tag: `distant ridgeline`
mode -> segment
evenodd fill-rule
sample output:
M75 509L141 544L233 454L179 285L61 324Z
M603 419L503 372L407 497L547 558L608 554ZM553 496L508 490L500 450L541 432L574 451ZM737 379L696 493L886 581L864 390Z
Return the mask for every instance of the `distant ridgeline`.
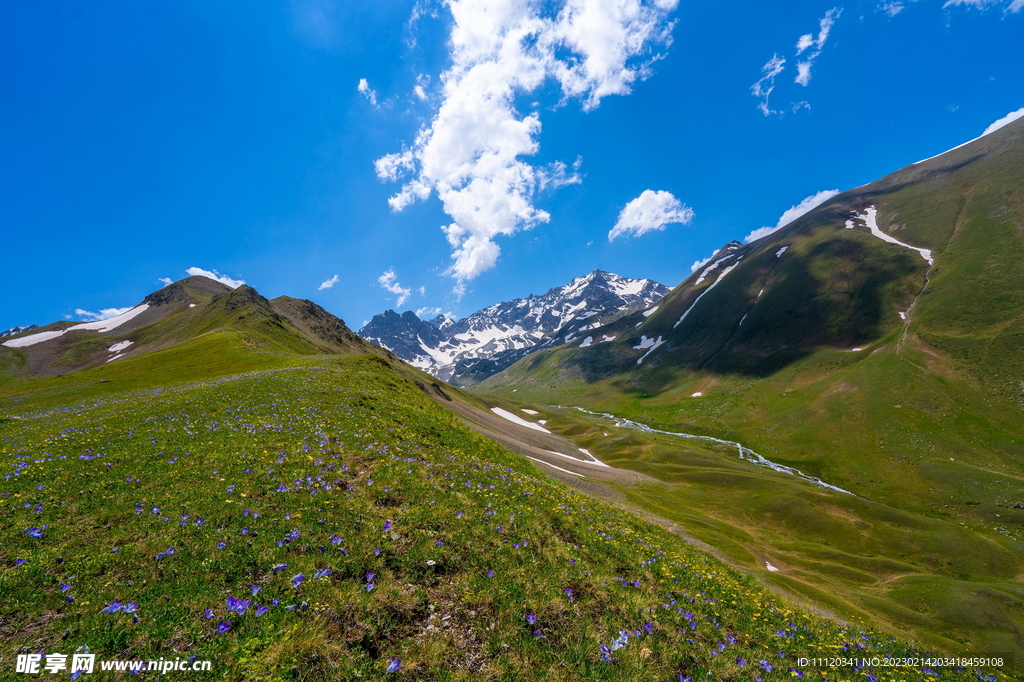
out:
M390 310L376 316L358 332L361 336L391 351L407 362L445 380L462 385L472 385L501 370L535 351L578 340L585 343L602 343L610 339L590 333L597 328L637 311L647 309L671 290L650 279L634 280L598 270L585 276L577 278L565 286L553 288L545 294L492 305L458 321L439 316L431 320L420 320L411 310L400 315Z

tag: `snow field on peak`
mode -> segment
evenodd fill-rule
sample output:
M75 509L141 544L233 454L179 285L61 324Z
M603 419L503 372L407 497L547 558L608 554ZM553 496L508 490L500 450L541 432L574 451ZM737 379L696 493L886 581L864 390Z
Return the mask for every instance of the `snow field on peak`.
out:
M119 315L105 320L77 324L60 331L51 331L38 333L4 342L2 345L12 348L28 347L63 335L70 331L81 330L91 330L101 333L112 331L150 308L148 304L142 304Z

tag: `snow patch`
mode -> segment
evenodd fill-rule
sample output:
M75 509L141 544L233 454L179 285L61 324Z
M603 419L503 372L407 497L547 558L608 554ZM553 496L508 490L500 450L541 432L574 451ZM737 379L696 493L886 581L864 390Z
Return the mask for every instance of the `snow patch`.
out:
M736 255L734 254L729 254L715 261L703 271L694 284L696 286L700 285L710 273L719 267L718 266Z
M691 397L702 397L702 392L696 392L692 394Z
M188 305L190 306L188 307L192 308L196 307L196 304L194 303L192 303Z
M644 312L643 315L644 317L648 317L655 313L659 308L661 306L656 306Z
M659 347L665 343L661 336L659 335L656 341L654 341L647 353L637 360L637 365L641 365L644 359L645 359Z
M787 245L782 247L776 252L775 257L778 258L780 257L788 250L789 246Z
M877 224L877 209L874 205L867 209L863 215L854 215L852 218L862 220L869 229L873 235L884 241L901 246L919 253L930 266L935 264L932 256L931 251L927 249L914 247L898 240L881 230Z
M574 472L568 470L549 463L547 462L527 455L527 458L532 460L546 465L562 472L583 478L587 478L584 475Z
M145 311L149 308L148 304L143 304L114 317L104 320L73 325L64 330L43 332L4 342L2 345L13 348L27 347L59 337L72 330L91 330L101 333L110 331L124 324Z
M112 345L108 349L109 352L116 353L126 349L134 343L129 340L125 340Z
M634 350L638 350L651 348L655 343L654 338L649 338L645 336L647 335L642 335L641 340L638 346L633 347Z
M779 570L778 568L774 566L770 563L766 561L766 569L771 572L778 572Z
M579 347L582 348L588 347L592 345L593 341L593 337L588 335L580 345Z
M679 326L704 296L716 287L721 282L723 278L737 266L742 259L738 259L737 262L722 271L718 278L698 296L691 306L687 309L675 324L674 323L673 329Z
M510 412L498 407L492 407L491 411L509 421L524 427L546 433L552 433L541 426L527 421Z
M600 342L607 342L614 341L617 337L612 336L604 335L602 341Z
M112 362L124 356L124 354L118 354L114 356L107 360L105 364L108 363Z
M537 411L523 408L520 410L524 413L531 415L537 415L540 413Z
M610 466L602 462L595 457L588 450L581 448L577 448L590 459L585 460L581 460L578 458L558 452L547 450L545 452L574 461L575 462L593 464L607 468L611 468Z

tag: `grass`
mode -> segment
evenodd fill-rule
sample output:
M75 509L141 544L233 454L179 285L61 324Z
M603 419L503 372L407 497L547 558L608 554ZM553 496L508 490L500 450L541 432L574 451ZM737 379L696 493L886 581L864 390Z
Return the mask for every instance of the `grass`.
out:
M27 386L3 396L0 445L4 477L0 503L0 617L5 671L19 652L69 653L86 646L102 660L209 659L214 667L211 673L188 673L194 679L265 680L387 679L454 680L602 679L617 680L793 679L796 670L807 678L904 680L922 677L920 669L822 670L796 664L795 657L841 653L900 656L920 651L883 635L848 627L793 605L664 530L547 479L524 461L472 432L377 356L297 358L273 368L157 385L142 357L121 364L119 378L97 391L83 372L77 393ZM972 671L942 670L940 679L977 679Z

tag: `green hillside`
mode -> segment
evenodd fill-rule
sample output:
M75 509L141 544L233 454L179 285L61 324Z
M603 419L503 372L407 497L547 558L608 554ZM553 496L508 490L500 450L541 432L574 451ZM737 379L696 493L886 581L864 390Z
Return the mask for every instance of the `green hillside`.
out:
M466 426L446 405L469 409L475 400L379 352L305 355L290 351L293 327L322 341L341 329L300 301L276 299L269 308L253 290L212 294L192 323L208 332L165 348L60 376L19 379L0 388L0 455L4 475L0 501L0 628L3 679L24 679L13 669L17 655L95 653L98 679L121 679L124 672L102 672L100 665L112 661L212 662L209 672L175 672L190 679L247 680L525 680L837 679L913 680L931 665L943 680L972 680L1002 673L914 661L911 667L886 667L885 662L925 654L886 635L813 614L688 544L678 536L621 509L579 494ZM868 659L865 667L828 668L798 660L840 655ZM300 323L277 324L272 311L286 307Z
M854 493L855 497L808 489L804 483L736 460L736 452L714 452L697 441L623 432L604 438L610 422L548 409L545 413L563 434L588 434L585 447L664 481L667 487L636 494L635 503L673 519L727 553L734 562L765 574L763 555L775 555L798 590L813 600L926 640L939 636L978 651L1006 646L1024 657L1024 418L1024 122L1018 121L977 141L838 196L778 232L737 250L738 257L703 276L702 268L665 298L649 318L638 314L592 334L618 338L582 349L576 343L533 355L480 385L479 390L542 406L582 406L666 430L735 440L770 460ZM930 250L934 265L913 249L884 241L869 231L865 215L873 206L881 231L911 247Z

